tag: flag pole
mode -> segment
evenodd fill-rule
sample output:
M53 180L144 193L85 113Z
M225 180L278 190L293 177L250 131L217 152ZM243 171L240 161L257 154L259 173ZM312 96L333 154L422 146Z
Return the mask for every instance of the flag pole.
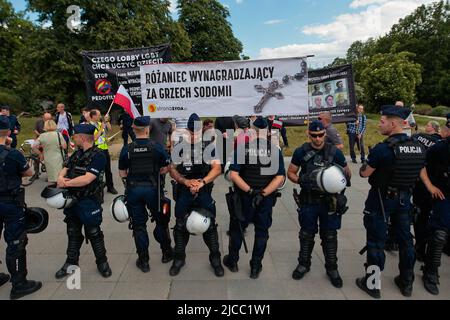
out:
M105 116L109 115L109 114L114 103L114 98L110 105L108 110Z

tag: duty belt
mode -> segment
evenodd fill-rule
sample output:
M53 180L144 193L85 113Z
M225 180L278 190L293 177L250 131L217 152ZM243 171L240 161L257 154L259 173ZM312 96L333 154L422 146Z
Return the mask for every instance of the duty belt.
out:
M17 201L21 203L23 203L25 199L25 191L22 187L18 190L7 194L6 193L0 194L0 201Z
M155 187L158 185L150 181L127 181L127 186L130 187Z
M300 195L300 202L303 204L316 204L325 203L328 197L328 195L324 193L305 192L301 192Z
M383 193L387 194L386 195L386 198L391 199L398 199L402 193L411 193L411 189L401 189L394 187L389 187L386 189L381 189Z

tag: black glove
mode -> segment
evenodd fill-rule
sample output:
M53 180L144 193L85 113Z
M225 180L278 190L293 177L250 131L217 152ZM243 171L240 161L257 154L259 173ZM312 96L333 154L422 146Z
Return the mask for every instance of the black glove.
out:
M264 199L265 198L261 191L260 190L252 199L252 206L255 210L256 209L260 206Z

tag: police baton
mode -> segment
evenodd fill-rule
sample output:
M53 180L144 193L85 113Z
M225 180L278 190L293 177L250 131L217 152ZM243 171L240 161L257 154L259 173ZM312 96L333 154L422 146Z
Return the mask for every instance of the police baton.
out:
M383 216L385 222L387 223L387 221L385 211L384 205L382 200L381 191L380 193L380 188L377 188L377 191L380 203L381 209Z

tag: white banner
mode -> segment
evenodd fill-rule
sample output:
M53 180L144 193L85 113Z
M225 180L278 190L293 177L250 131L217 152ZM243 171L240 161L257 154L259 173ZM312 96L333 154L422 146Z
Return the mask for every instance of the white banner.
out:
M187 117L194 112L203 117L211 117L240 115L245 116L258 115L266 116L279 114L288 115L308 114L308 81L306 57L278 59L214 62L190 63L172 63L140 66L143 114L156 118L167 117Z

